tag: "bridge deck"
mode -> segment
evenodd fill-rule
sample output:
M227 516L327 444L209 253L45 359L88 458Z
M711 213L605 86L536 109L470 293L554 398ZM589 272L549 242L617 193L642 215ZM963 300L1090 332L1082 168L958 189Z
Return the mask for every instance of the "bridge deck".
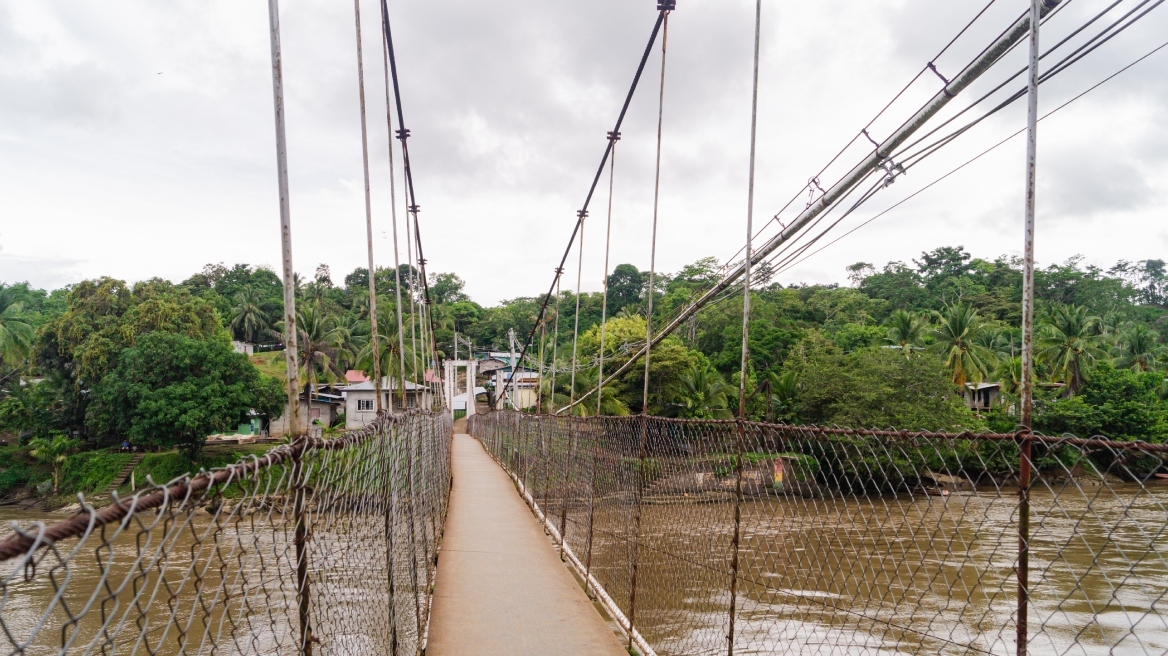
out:
M625 649L585 594L575 578L560 561L557 553L506 475L473 438L459 433L454 438L452 453L453 486L435 587L427 656L520 656L552 653L606 656L627 656Z

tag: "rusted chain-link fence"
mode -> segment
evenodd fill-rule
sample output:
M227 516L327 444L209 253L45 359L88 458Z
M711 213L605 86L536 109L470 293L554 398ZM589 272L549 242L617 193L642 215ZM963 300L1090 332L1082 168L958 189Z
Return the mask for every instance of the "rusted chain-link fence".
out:
M51 526L39 523L15 527L0 543L0 643L8 654L96 653L105 654L419 654L426 629L437 550L450 487L450 421L448 413L412 413L383 416L364 429L333 439L301 439L234 465L156 485L103 509L86 508L69 519Z
M569 562L588 582L588 589L626 630L632 623L632 647L643 654L1016 654L1021 643L1028 654L1168 654L1168 487L1165 445L1030 436L1032 480L1024 503L1020 488L1020 443L1027 436L850 430L716 421L688 421L638 417L612 418L535 417L512 411L473 416L470 430L511 475Z

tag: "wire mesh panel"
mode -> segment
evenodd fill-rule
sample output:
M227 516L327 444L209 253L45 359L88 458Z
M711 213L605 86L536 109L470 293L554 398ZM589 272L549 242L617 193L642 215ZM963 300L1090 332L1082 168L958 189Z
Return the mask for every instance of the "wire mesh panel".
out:
M471 418L470 430L510 473L593 594L632 636L632 647L643 654L932 654L1019 654L1019 617L1025 618L1022 645L1029 654L1168 654L1168 561L1168 465L1165 445L1018 434L954 434L834 429L724 421L696 421L641 417L571 418L496 412ZM1031 483L1022 495L1021 442L1030 442Z
M335 439L301 439L240 463L152 487L100 510L89 507L61 523L18 526L0 542L0 641L10 654L98 653L167 654L419 654L428 616L429 589L450 487L450 415L416 412L402 415L384 415L363 429Z

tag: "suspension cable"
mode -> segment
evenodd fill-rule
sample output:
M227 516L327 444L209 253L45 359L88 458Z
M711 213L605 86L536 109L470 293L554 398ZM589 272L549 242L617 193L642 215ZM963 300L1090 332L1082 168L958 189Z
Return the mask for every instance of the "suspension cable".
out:
M607 207L607 212L603 283L602 312L600 330L598 373L597 382L603 381L603 375L608 299L611 233L615 162L616 156L616 143L620 138L620 132L609 132L608 137L612 144L609 164L610 180ZM602 386L598 386L597 393L597 416L603 414L603 391Z
M1029 31L1029 13L1019 18L1003 32L1001 36L988 46L951 81L931 98L886 139L881 142L845 175L805 209L796 219L779 233L766 241L750 260L764 260L778 248L798 235L814 220L837 203L877 169L894 166L886 153L893 152L953 99L989 69ZM646 346L607 378L606 382L623 373L633 363L690 317L742 277L744 266L739 265L685 308L656 335L647 340ZM1041 15L1048 15L1065 0L1044 0ZM581 402L596 390L592 390L576 401Z
M383 409L381 368L375 281L374 277L375 267L373 248L372 210L371 205L368 138L363 60L363 46L361 30L360 0L354 0L359 98L361 125L362 158L364 179L364 193L367 240L369 307L371 334L372 370L374 381L376 411L380 413Z
M661 62L656 150L655 177L652 219L649 282L648 280L646 323L646 346L644 358L644 376L641 414L648 415L648 398L650 375L650 364L652 344L652 321L655 291L655 273L659 207L663 118L663 108L666 68L668 11L663 9L661 13L663 20L661 47Z
M660 10L649 39L612 132L619 132L646 65L664 21L665 12ZM525 355L532 340L536 326L547 310L553 291L558 289L560 276L573 246L576 235L580 227L580 219L575 223L566 248L557 269L557 275L544 298L536 318L536 322L524 343L521 356ZM581 211L587 211L614 144L610 140L605 149L600 163L582 207Z
M585 242L585 228L586 212L581 212L578 247L578 260L577 281L572 348L572 369L570 377L569 394L569 402L573 403L575 399L575 390L579 324L583 258Z
M1023 127L944 174L910 195L862 222L811 253L788 265L784 266L783 270L789 269L846 237L876 220L975 162L1026 131ZM1120 69L1048 112L1037 120L1042 121L1081 98L1163 49L1168 48L1168 40Z
M395 288L396 301L395 309L398 337L400 407L404 412L406 404L405 374L405 350L402 308L400 264L400 251L398 241L398 228L396 208L396 195L394 173L394 138L392 105L390 96L391 90L390 79L389 50L387 36L389 32L386 0L381 0L383 61L388 137L390 200L393 236ZM371 280L375 276L372 268L369 273Z

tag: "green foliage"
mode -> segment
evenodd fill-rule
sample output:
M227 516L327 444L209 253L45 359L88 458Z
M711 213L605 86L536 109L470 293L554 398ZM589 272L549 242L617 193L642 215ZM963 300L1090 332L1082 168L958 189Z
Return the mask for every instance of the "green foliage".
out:
M30 455L38 461L50 466L52 470L53 486L54 493L60 488L61 474L66 464L68 455L81 447L80 441L73 439L62 433L57 433L49 437L39 437L29 441Z
M730 419L734 416L729 407L729 396L737 394L707 362L699 361L691 364L682 374L680 395L675 402L667 406L665 414L682 418L697 419Z
M133 458L133 454L107 451L88 451L67 456L61 481L61 491L69 493L82 492L88 494L105 491L113 483L116 476Z
M137 346L123 353L116 368L93 389L94 402L87 415L87 424L95 433L125 435L138 444L154 447L178 446L189 454L197 454L210 433L230 429L244 422L252 409L273 413L275 385L262 386L259 374L243 355L235 353L222 342L199 341L184 336L165 333L152 333L142 337Z
M1082 388L1080 394L1048 403L1036 419L1036 428L1052 434L1069 433L1080 436L1102 435L1119 440L1142 440L1159 443L1168 441L1168 403L1159 395L1165 379L1162 374L1151 372L1137 372L1116 368L1105 362L1094 370Z
M949 379L949 373L936 357L925 356L906 359L899 352L888 349L866 349L846 354L822 337L809 338L801 355L787 365L801 377L802 386L795 399L795 413L799 420L807 423L853 427L935 430L957 430L980 427L980 423L965 406L958 389Z

